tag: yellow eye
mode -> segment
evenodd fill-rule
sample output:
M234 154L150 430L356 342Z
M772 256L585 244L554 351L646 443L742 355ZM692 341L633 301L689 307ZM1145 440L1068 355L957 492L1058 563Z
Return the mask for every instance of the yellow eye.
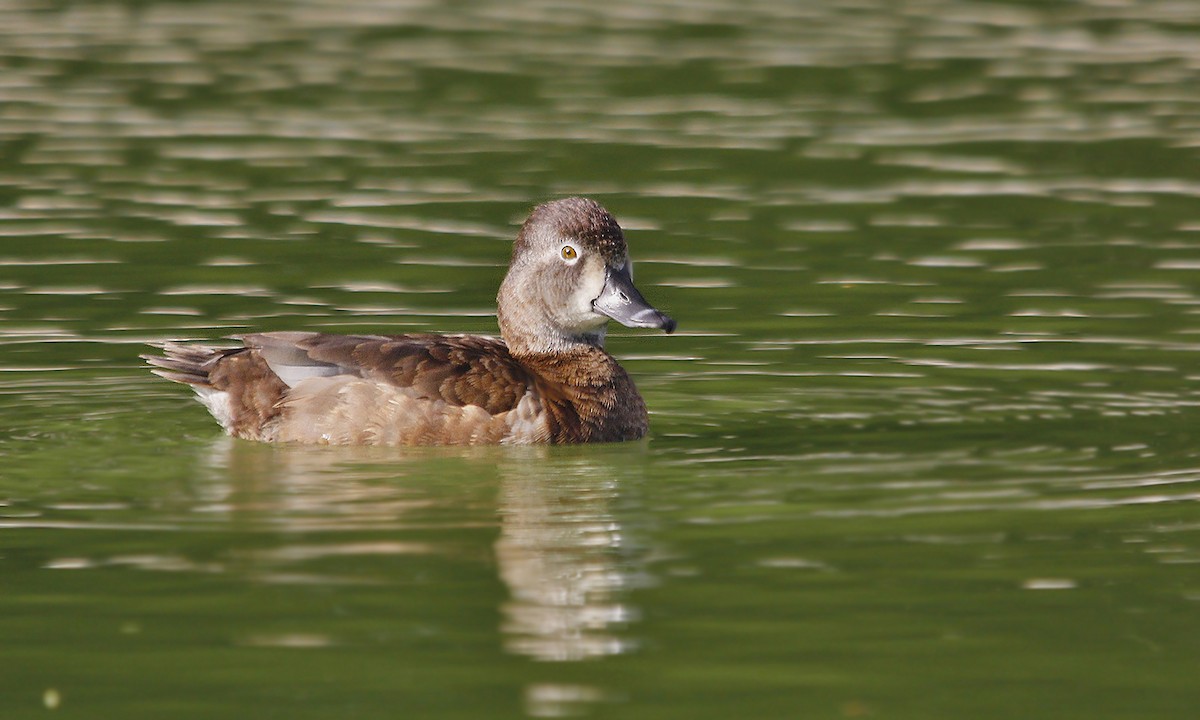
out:
M569 245L564 245L561 250L561 255L563 259L568 260L572 260L576 259L578 255L577 250L573 247Z

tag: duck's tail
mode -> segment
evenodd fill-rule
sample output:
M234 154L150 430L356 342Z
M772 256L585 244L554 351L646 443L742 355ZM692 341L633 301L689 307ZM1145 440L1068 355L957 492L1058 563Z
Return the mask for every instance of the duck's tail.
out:
M163 355L140 355L151 366L151 372L163 378L191 386L200 401L229 434L247 439L257 440L270 439L273 423L280 413L279 404L288 388L270 369L258 352L246 347L218 348L202 345L184 345L168 342L154 346L162 349Z
M138 356L152 366L151 372L168 380L190 385L199 392L200 388L216 389L212 383L210 374L219 360L242 348L217 348L201 345L182 345L171 342L151 345L162 350L164 355L145 354Z

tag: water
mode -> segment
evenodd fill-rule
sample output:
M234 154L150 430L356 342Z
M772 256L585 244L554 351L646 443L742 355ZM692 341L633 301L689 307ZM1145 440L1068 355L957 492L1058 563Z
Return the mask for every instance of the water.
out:
M1199 408L1200 112L1193 85L1200 54L1200 12L1187 3L1090 0L1072 3L873 2L605 3L94 2L12 0L0 7L0 697L3 717L429 717L753 717L1194 718L1200 627L1200 454L1195 441ZM246 330L494 332L493 301L517 222L536 200L581 193L603 201L627 227L644 294L681 322L676 336L618 330L608 344L635 376L652 411L648 442L581 448L379 449L264 447L225 439L185 390L149 376L135 358L149 339L216 338Z

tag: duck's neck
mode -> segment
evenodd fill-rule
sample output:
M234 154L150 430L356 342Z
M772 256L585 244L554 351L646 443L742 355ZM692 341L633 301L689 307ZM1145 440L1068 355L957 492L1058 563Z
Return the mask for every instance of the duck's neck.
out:
M551 335L541 334L534 336L526 336L502 331L502 338L514 357L521 358L543 356L589 355L593 353L607 356L604 346L604 331L593 334L572 336L568 335Z
M606 326L601 325L593 330L573 334L552 329L550 323L533 318L524 313L507 313L502 305L497 314L502 338L512 354L517 357L545 355L558 355L589 351L598 351L604 355L604 343Z

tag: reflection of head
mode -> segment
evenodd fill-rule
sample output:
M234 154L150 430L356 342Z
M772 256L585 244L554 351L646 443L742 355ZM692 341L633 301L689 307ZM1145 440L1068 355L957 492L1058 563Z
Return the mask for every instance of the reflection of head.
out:
M501 534L495 545L501 578L508 587L512 598L503 606L505 645L510 652L546 661L573 661L626 652L632 643L615 635L615 627L633 620L634 611L621 601L622 592L631 582L618 560L625 539L609 505L617 497L620 474L615 467L584 459L541 460L532 475L528 462L502 469L498 508L501 520Z

